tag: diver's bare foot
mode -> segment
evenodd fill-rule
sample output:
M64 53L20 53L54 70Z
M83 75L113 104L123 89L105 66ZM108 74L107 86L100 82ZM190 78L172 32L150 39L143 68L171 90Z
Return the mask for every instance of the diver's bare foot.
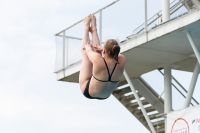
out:
M92 13L91 18L91 28L90 26L89 30L91 33L95 31L97 31L96 24L96 18Z
M89 15L84 18L84 28L85 30L89 30L90 26L91 18L91 14Z

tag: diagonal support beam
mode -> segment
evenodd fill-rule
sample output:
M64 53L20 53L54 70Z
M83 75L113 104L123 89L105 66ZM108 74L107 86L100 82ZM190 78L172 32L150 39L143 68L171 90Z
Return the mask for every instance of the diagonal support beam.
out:
M195 43L193 38L192 37L190 32L189 31L185 31L190 43L195 54L200 65L200 54Z
M145 109L144 108L142 103L139 97L136 92L136 90L131 80L130 79L130 78L127 73L125 69L124 72L125 73L123 73L132 91L139 105L139 107L140 107L143 114L152 132L152 133L156 133L156 132L147 114Z
M200 61L200 54L196 45L193 38L192 37L191 33L189 31L185 31L191 45L196 57L197 57L197 61L198 60L196 64L192 78L189 89L187 94L186 101L185 100L184 108L188 107L189 106L188 102L189 103L191 102L191 98L193 94L196 83L200 70L200 65L199 67Z
M193 74L190 84L186 98L184 105L184 109L185 108L189 107L192 97L195 87L198 77L198 76L200 72L200 66L198 62L199 61L197 61Z

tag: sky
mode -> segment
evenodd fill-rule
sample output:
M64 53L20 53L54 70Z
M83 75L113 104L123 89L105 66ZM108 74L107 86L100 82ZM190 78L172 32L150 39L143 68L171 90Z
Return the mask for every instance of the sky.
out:
M0 131L2 133L58 133L64 133L68 132L73 133L119 133L123 132L128 133L149 133L138 121L132 114L130 114L112 95L109 99L101 101L87 99L82 95L78 84L59 81L57 81L55 71L56 46L55 39L55 34L76 22L82 19L87 15L112 2L114 0L86 0L82 1L78 0L17 0L1 0L0 9L0 63ZM131 32L130 28L133 29L140 25L143 21L143 5L142 1L122 0L103 13L104 26L103 31L103 40L114 37L121 40ZM158 72L154 71L141 76L148 82L160 95L164 87L163 82L163 78ZM173 75L187 88L188 88L192 74L187 72L172 71ZM161 4L160 0L150 1L148 1L149 10L148 15L150 16L161 10ZM82 28L76 28L68 33L81 38ZM175 101L173 107L177 109L181 109L182 105ZM198 96L200 90L196 89L194 96L197 100L200 100ZM174 91L173 97L179 95ZM115 34L109 34L110 31ZM197 88L200 85L198 81Z

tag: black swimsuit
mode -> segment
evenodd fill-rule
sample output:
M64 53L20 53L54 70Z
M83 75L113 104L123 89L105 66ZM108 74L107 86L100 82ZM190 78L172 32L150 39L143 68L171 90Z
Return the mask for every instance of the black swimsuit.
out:
M104 58L103 59L104 61L107 69L108 75L109 75L108 80L104 81L106 80L100 80L93 76L95 75L92 76L97 80L101 82L109 82L116 83L120 81L111 81L111 78L114 71L116 67L117 63L115 65L113 70L111 74L109 73L109 69L107 64ZM90 96L89 91L89 86L91 78L87 83L86 87L83 94L84 94L84 96L90 99L100 99L98 100L108 99L106 98L102 98L94 97Z

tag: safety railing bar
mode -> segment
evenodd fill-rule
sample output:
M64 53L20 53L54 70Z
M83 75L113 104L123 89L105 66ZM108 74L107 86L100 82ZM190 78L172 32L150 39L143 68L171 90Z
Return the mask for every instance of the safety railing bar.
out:
M178 8L171 13L169 14L171 15L181 8L183 5L180 5Z
M152 24L154 22L160 17L163 15L161 14L162 15L157 14L157 17L148 24L148 26ZM181 8L183 5L181 5L181 6L177 8L177 9L170 13L170 15L171 15ZM136 33L137 34L138 34L145 29L143 27L141 30Z
M172 75L172 79L184 90L187 94L187 90L175 79ZM196 100L196 98L195 100L192 96L192 99L197 103L195 104L199 104ZM164 74L160 71L162 70L158 70L163 76ZM186 98L185 95L184 97ZM178 91L180 91L179 89ZM173 83L172 84L173 86ZM175 86L175 88L176 88L176 87ZM192 103L191 102L191 104L192 104Z
M64 36L67 38L79 40L82 40L82 38L75 37L69 36ZM57 35L55 36L64 37L61 35Z
M161 10L158 12L157 13L147 20L148 22L150 20L157 15L163 11ZM141 25L136 28L136 29L131 32L133 33L134 32L142 26L145 24L143 22ZM171 5L172 4L177 0L174 0L174 1L169 4ZM177 3L181 3L179 2L181 1L177 2ZM170 7L172 8L174 6ZM171 9L170 9L170 10L171 10Z
M172 82L172 86L185 98L187 97L175 86ZM189 103L193 106L195 106L191 103L193 102Z
M143 22L141 25L131 32L133 33L134 32L142 26L145 24ZM158 15L162 10L160 11L156 14L147 20L147 21L151 20L154 16Z
M65 29L61 31L54 35L58 35L66 30L67 30L80 23L85 19L81 19L81 20L77 22ZM115 1L114 1L106 6L100 9L93 13L94 14L98 13L100 10L103 10L112 5L121 0L117 0Z
M78 40L82 40L82 38L75 37L69 36L64 36L67 38ZM55 36L64 37L61 35L57 35ZM101 44L104 44L104 42L101 42Z
M172 11L173 9L174 8L184 1L185 0L182 0L178 2L171 7L170 8Z
M156 16L158 17L156 18L151 22L146 26L148 26L152 24L154 21L155 23L155 19L156 20L163 15L158 15L160 16ZM145 29L143 27L141 30L136 33L137 34L138 34Z
M163 15L161 14L162 15L157 14L157 17L148 24L148 26L152 24L154 22L160 17ZM184 5L181 5L181 6L177 8L177 9L170 13L171 16L173 13L174 13ZM136 33L137 34L138 34L145 29L143 27L141 30Z
M172 75L172 79L184 90L187 94L187 90L175 79ZM195 104L199 104L196 100L196 98L195 100L192 96L192 99L197 103Z

